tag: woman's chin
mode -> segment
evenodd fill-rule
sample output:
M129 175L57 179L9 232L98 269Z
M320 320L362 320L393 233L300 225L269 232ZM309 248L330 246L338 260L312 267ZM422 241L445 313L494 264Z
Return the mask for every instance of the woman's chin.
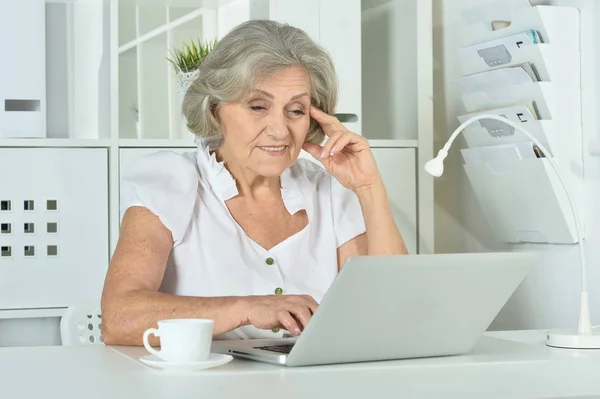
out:
M260 170L260 175L267 177L278 177L288 168L295 162L297 158L291 159L288 157L283 158L275 160L271 160L270 162L262 162L259 168Z

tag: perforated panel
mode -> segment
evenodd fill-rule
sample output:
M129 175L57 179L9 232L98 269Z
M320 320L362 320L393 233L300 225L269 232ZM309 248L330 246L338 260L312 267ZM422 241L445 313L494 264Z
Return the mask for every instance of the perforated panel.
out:
M106 149L46 148L0 148L0 169L9 173L0 173L0 294L0 309L66 307L75 301L99 298L108 262L108 170Z

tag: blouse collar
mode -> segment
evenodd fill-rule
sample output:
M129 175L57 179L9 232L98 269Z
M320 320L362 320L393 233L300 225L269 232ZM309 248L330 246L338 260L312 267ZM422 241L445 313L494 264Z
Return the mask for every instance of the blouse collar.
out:
M235 180L225 166L223 161L218 161L216 157L216 151L211 151L209 147L198 142L197 157L197 163L202 176L207 180L214 193L224 202L238 195L239 194ZM301 181L302 177L296 163L282 172L280 177L282 196L284 205L290 214L294 214L301 210L307 210L306 201L301 189Z

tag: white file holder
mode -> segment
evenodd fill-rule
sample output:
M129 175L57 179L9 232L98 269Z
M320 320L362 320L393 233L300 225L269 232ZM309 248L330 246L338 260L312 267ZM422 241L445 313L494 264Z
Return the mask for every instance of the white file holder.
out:
M17 1L0 1L0 46L2 50L3 60L0 66L0 138L37 138L46 136L46 62L45 39L45 0L21 0Z
M468 86L470 91L461 93L466 114L491 113L500 108L533 103L539 119L522 126L545 146L559 170L573 199L577 212L581 210L583 190L582 167L581 81L580 68L579 15L577 9L562 7L533 7L517 6L518 0L511 0L512 7L503 7L504 1L489 2L497 7L478 8L486 17L463 28L466 47L460 48L463 76L528 63L534 65L541 82L505 83L493 78L488 85L483 78ZM480 205L497 239L511 243L522 242L568 244L577 242L576 228L569 203L560 181L548 159L542 158L509 159L501 163L485 161L465 164L464 168ZM519 131L501 138L484 123L473 123L464 132L468 147L473 148L532 141ZM502 52L496 61L482 58L481 48L486 48L487 42L511 36L532 29L538 31L544 43L519 45L507 41L506 50L511 56L503 58ZM510 27L495 31L490 28L493 20L510 21ZM473 1L473 7L483 6ZM466 120L462 115L459 120Z
M511 243L542 243L571 244L577 242L577 232L568 200L557 176L547 159L535 158L531 159L509 160L501 165L485 163L465 164L464 168L485 216L495 236L499 241ZM581 199L581 185L577 184L580 178L569 162L555 159L559 167L559 173L566 178L566 183L578 212Z

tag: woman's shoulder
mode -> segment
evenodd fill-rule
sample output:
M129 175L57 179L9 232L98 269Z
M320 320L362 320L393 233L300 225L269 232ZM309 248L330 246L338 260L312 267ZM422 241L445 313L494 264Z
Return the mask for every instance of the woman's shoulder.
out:
M152 153L142 155L124 166L120 190L120 207L121 219L128 208L134 206L141 206L148 209L160 218L164 225L172 231L173 237L176 242L182 239L192 214L197 196L199 174L196 166L195 153L179 153L168 150L160 150Z

